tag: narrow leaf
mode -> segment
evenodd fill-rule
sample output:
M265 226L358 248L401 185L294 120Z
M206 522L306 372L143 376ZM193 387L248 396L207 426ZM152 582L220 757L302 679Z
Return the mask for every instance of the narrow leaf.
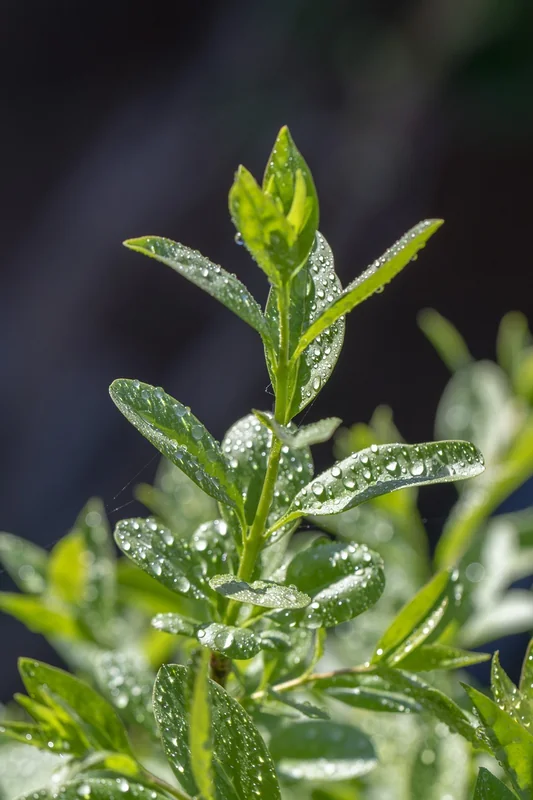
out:
M457 441L412 445L395 444L378 446L374 445L348 457L317 477L296 495L282 524L304 515L324 515L340 513L378 496L407 487L454 481L474 477L484 470L482 455L471 443Z
M136 783L123 777L110 778L94 777L86 775L53 790L43 789L17 798L17 800L122 800L125 796L134 800L168 800L168 794L155 791L151 788Z
M481 767L479 771L474 792L473 800L515 800L516 796L497 778L493 775L485 768Z
M449 587L450 583L457 584L458 574L450 570L437 573L400 611L378 643L372 659L374 663L385 661L392 665L401 660L424 642L439 626L442 621L449 604L450 596Z
M447 670L462 669L472 665L484 662L490 659L490 654L466 651L456 648L438 644L422 645L402 658L401 663L402 669L414 672L438 670Z
M202 651L197 663L190 708L189 743L191 755L191 764L193 775L203 800L215 800L215 790L212 765L211 717L208 680L210 655L208 651Z
M299 355L328 327L376 292L382 289L388 283L412 260L416 257L418 252L443 223L443 220L425 220L414 227L402 237L354 281L346 287L340 296L330 304L327 308L305 332L296 350L295 357Z
M383 563L380 556L363 545L345 544L329 542L317 544L297 554L288 566L286 580L299 590L311 596L312 601L308 607L297 612L288 610L275 612L275 619L289 623L299 621L304 625L314 628L333 626L354 618L375 604L383 592L384 584Z
M533 702L533 639L531 639L528 645L522 666L519 688L524 695L531 702Z
M289 707L297 711L304 716L310 719L325 720L329 720L330 716L328 712L321 708L314 705L307 701L298 701L287 695L286 693L282 694L278 693L272 689L268 689L268 697L273 700Z
M59 639L63 638L80 640L85 638L85 635L72 615L66 611L58 610L48 606L43 599L29 595L5 593L0 593L0 610L14 617L24 624L32 632L41 634L47 637Z
M258 332L264 340L269 341L269 332L260 307L247 289L236 276L227 272L196 251L166 238L148 236L135 239L125 240L124 245L128 248L153 258L167 265L215 298Z
M231 472L216 441L189 409L160 389L130 379L120 379L114 381L110 388L110 395L119 409L138 431L154 445L159 451L184 472L209 495L227 505L234 506L239 502L239 497L231 478Z
M500 665L498 650L493 655L491 670L491 686L494 698L499 707L504 710L514 719L528 728L533 717L533 705L514 684Z
M75 530L61 539L60 539L50 554L48 572L51 591L55 595L68 604L75 606L81 603L86 587L86 552L84 539L81 533Z
M210 681L209 692L212 720L214 781L217 800L248 800L255 796L258 784L264 796L270 800L280 800L280 791L271 758L259 733L240 704L226 693L222 688ZM166 665L159 670L154 693L154 708L167 758L179 781L190 795L197 795L198 789L191 764L189 702L189 686L191 671L183 666Z
M310 446L328 441L333 435L341 423L341 419L333 417L324 419L302 427L293 433L289 427L282 425L276 421L274 415L270 412L263 412L254 410L254 414L260 421L264 425L271 430L280 441L289 446L297 449Z
M445 364L452 373L471 363L472 358L465 341L455 326L435 310L428 308L420 312L418 316L418 324Z
M288 609L303 608L311 602L311 598L306 594L297 590L294 586L286 586L270 581L264 581L260 580L250 583L243 581L232 575L216 575L209 582L211 588L230 599L267 608Z
M362 731L350 725L326 721L313 721L309 720L296 723L275 732L270 741L270 751L276 763L278 772L286 778L299 781L305 780L336 781L359 777L367 774L377 766L377 758L371 741Z
M46 586L46 579L48 555L46 551L31 542L8 533L0 533L0 563L18 587L26 593L39 594L43 592Z
M92 630L97 630L110 621L114 614L116 598L116 564L113 543L103 504L99 498L92 498L83 509L76 522L75 529L79 531L83 538L85 547L85 591L82 601L82 611L84 619L90 626Z
M533 736L505 711L490 699L474 688L463 684L463 687L469 696L481 720L485 739L493 753L511 778L515 786L525 792L531 793L533 789ZM524 794L528 798L531 794Z

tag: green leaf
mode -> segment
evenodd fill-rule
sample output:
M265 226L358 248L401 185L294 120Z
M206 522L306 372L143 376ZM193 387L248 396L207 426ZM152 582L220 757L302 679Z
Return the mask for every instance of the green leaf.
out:
M197 599L205 598L205 582L200 568L190 547L185 541L174 536L169 529L159 524L153 518L139 519L120 520L115 530L115 539L120 549L142 569L166 587L177 593Z
M414 672L437 670L449 670L460 669L489 660L491 656L487 653L472 652L438 644L420 645L415 651L409 653L401 659L401 667L406 670Z
M166 238L149 236L127 240L123 243L128 248L153 258L167 265L215 298L258 332L264 340L269 340L269 332L260 307L248 290L237 278L196 251Z
M158 614L152 621L152 625L157 629L170 633L191 637L195 637L202 646L223 654L233 659L242 660L250 659L263 649L263 644L260 638L251 630L213 622L213 623L198 625L175 614Z
M237 490L232 481L231 472L222 454L218 443L187 407L167 394L161 389L129 379L118 379L113 382L110 388L111 397L119 409L137 430L146 438L166 457L184 472L209 495L228 506L236 506L240 500Z
M32 723L11 721L9 720L0 720L0 734L6 736L12 740L44 750L50 750L49 741L52 741L53 748L57 750L58 739L48 739L44 734L40 726Z
M259 733L240 704L226 693L222 688L210 681L209 692L212 720L214 780L217 800L247 800L256 795L256 789L260 784L263 796L272 800L280 800L280 791L271 758ZM191 670L178 665L164 665L158 673L154 694L154 708L167 758L180 783L193 796L199 792L191 765L189 703Z
M225 456L234 472L234 478L240 490L244 503L247 522L250 524L254 519L266 473L268 453L272 443L272 432L263 426L253 414L249 414L234 424L227 432L222 443L222 449ZM282 449L273 499L268 518L268 524L271 524L286 512L292 499L310 479L313 473L313 465L310 452L307 448L294 450L286 446Z
M319 210L318 199L313 179L308 166L294 143L288 128L284 125L279 133L267 163L262 186L263 191L274 199L296 232L298 250L302 255L302 262L308 255L314 242L319 220Z
M419 327L433 346L445 364L452 373L466 366L472 362L472 358L465 341L453 324L434 309L427 308L420 312L417 319Z
M499 708L493 701L474 688L463 684L463 687L469 696L482 722L484 737L490 748L513 782L513 786L523 792L519 796L525 798L530 796L533 789L533 736L504 710Z
M107 701L86 683L62 670L31 659L19 659L19 670L26 689L30 698L44 705L50 706L50 701L60 702L71 717L80 723L85 734L90 736L94 748L132 755L126 732L116 712Z
M133 782L124 777L110 778L83 776L74 781L70 782L63 786L52 790L44 789L17 798L17 800L122 800L125 796L134 800L168 800L168 794L155 791L151 788Z
M238 560L234 540L229 534L230 527L224 520L213 520L199 526L190 538L190 547L194 554L196 560L201 566L204 580L222 572L226 572L238 569Z
M208 680L210 655L208 651L203 651L197 663L197 669L194 679L190 710L189 741L192 772L201 796L205 800L215 800L215 789L213 777L212 755L211 713L209 697L209 685Z
M312 602L308 607L299 611L283 611L275 612L274 619L288 622L301 621L302 624L313 628L333 626L354 618L375 604L383 592L385 582L383 564L381 557L363 545L347 544L328 542L314 545L296 555L288 566L286 578L289 584L295 585L297 589L311 596Z
M146 484L140 484L135 487L134 494L147 508L178 536L187 537L201 524L213 519L217 513L217 503L201 489L184 473L167 459L162 458L157 471L154 486Z
M479 771L474 792L473 800L512 800L517 797L497 778L493 775L485 768L481 767Z
M270 742L270 751L276 763L278 772L286 778L298 781L307 780L335 781L364 776L377 766L377 757L370 739L360 730L350 725L325 721L313 721L309 720L290 725L274 733Z
M31 542L8 533L0 533L0 563L18 587L25 592L35 594L41 594L46 589L46 580L48 556L46 551Z
M407 657L427 639L442 628L442 624L446 619L450 603L454 598L454 591L462 588L458 581L458 572L449 570L437 573L399 612L378 643L372 660L375 664L383 660L392 666Z
M533 703L533 639L531 639L528 645L522 666L519 686L520 690L529 701Z
M271 684L292 679L299 676L312 666L312 661L314 653L313 645L316 635L320 631L312 631L306 628L290 627L282 631L288 637L290 644L289 649L275 656L275 663L271 677Z
M498 651L496 651L493 656L491 668L491 686L494 698L499 707L505 711L518 722L526 727L530 725L533 713L533 705L512 682L503 669L500 664Z
M299 591L294 586L286 586L270 581L264 581L260 580L250 583L243 581L232 575L215 575L209 582L212 589L230 599L266 608L285 609L303 608L311 602L311 598L306 594Z
M83 535L78 531L74 531L60 539L53 549L49 556L48 576L51 592L68 604L75 606L80 604L85 592L86 584L86 551Z
M308 701L298 701L289 696L285 693L283 694L279 693L272 689L268 689L268 698L284 705L297 711L304 716L310 719L329 720L330 716L328 712L323 709L312 704Z
M87 503L76 521L75 528L82 535L85 547L84 567L85 575L85 590L82 600L82 609L84 621L89 624L92 630L98 630L101 625L109 622L115 612L116 594L116 568L115 555L111 536L105 513L105 509L101 500L94 498Z
M117 577L120 597L121 602L141 611L145 614L150 615L165 612L177 612L201 621L205 608L205 600L195 600L188 596L179 595L164 586L157 580L140 569L132 562L124 558L118 561Z
M293 500L287 514L277 525L284 524L300 516L337 514L378 496L410 486L417 486L461 480L479 475L484 470L482 454L468 442L453 441L411 445L395 444L379 446L374 445L348 457L317 477L300 491Z
M381 290L412 260L416 257L418 252L443 223L443 220L425 220L412 228L356 279L346 287L338 298L333 301L305 332L294 355L295 359L325 330L336 321L376 292Z
M152 707L152 698L155 676L140 655L129 651L103 651L96 656L93 667L93 673L96 686L127 723L140 725L147 729L150 733L155 734L156 730Z
M24 624L32 632L41 634L47 637L59 639L63 638L80 640L86 638L74 617L68 612L50 607L43 599L34 596L11 593L0 593L0 610L14 617Z
M271 412L265 412L254 410L253 413L260 421L264 425L275 434L278 439L290 447L297 449L307 447L328 441L333 435L343 420L334 417L321 420L299 428L296 432L292 432L288 426L284 426L277 422L274 416Z
M532 338L529 330L527 317L521 312L513 311L504 315L500 323L497 340L497 356L499 364L511 378L514 384L526 349L532 344Z
M422 713L423 707L407 695L399 692L391 691L387 684L378 676L374 675L360 676L355 686L353 678L346 680L339 676L339 678L324 681L317 681L314 685L328 696L349 706L382 713Z
M342 289L340 281L335 271L333 254L323 234L317 233L315 243L307 263L292 281L289 310L289 347L291 354L295 351L303 333L319 316L334 298L338 296ZM303 352L291 373L291 381L289 391L292 398L289 417L293 417L313 400L326 383L331 375L341 352L344 336L345 326L344 317L335 322L322 333L319 339ZM265 314L270 326L272 340L277 343L279 338L279 317L277 289L272 287L266 306ZM276 376L267 354L267 362L272 383L275 388Z

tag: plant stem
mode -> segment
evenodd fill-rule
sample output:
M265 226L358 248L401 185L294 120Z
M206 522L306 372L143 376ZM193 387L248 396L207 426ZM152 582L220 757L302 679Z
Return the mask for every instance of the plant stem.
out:
M371 672L375 669L374 665L366 664L363 665L321 673L315 673L307 674L305 673L297 678L273 686L271 689L277 693L283 693L320 680L328 680L339 676L355 674L365 674ZM267 691L258 691L251 695L250 699L255 700L263 699Z
M273 434L264 481L255 517L249 530L243 537L243 549L237 576L239 580L248 581L252 578L260 552L265 542L265 530L269 511L272 504L282 448L282 443ZM289 323L290 283L280 288L277 293L280 330L280 349L276 380L275 419L282 424L286 424L289 413L288 402L288 392L290 376L289 361L290 334ZM225 618L226 624L235 624L241 605L235 601L229 602Z
M169 784L155 775L147 771L144 771L143 777L149 787L153 789L160 789L178 800L193 800L190 796L181 790Z

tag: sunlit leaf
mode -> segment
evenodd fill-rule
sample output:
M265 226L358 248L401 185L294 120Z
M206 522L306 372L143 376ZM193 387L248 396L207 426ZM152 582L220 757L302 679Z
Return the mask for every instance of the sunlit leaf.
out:
M265 797L274 800L280 800L280 791L271 758L259 733L240 704L226 693L222 688L210 681L209 692L212 720L213 752L213 769L217 800L248 800L255 795L259 783ZM169 762L179 781L190 795L196 795L199 791L191 765L189 722L190 670L182 666L166 665L158 673L154 695L154 709L161 733L163 745Z
M376 292L380 290L388 283L412 260L416 257L418 252L443 223L443 220L425 220L411 229L358 277L344 289L339 297L331 302L327 307L305 332L301 339L295 354L299 355L328 327Z
M333 435L342 421L338 418L332 417L301 427L295 432L291 431L288 426L284 426L277 422L274 416L271 412L254 411L255 416L281 440L285 444L296 449L310 446L328 441Z
M208 683L210 654L203 650L196 664L190 708L189 741L192 772L200 793L202 800L215 800L215 789L213 777L212 750L211 714Z
M475 688L462 684L476 709L483 726L483 735L494 755L502 765L517 787L525 792L531 792L533 788L533 736L504 710Z
M438 670L447 670L462 669L472 665L484 662L490 659L490 654L466 651L453 647L438 644L420 645L415 651L409 653L401 659L401 667L406 670L416 672Z
M290 563L287 570L286 581L311 597L311 604L299 611L283 611L275 612L275 618L281 621L299 621L304 625L314 628L333 626L354 618L375 604L383 592L384 584L383 562L379 556L365 546L329 542L316 544L296 555Z
M416 445L393 444L380 446L374 445L367 449L349 456L318 476L298 493L292 502L283 524L304 515L319 515L338 514L380 495L410 486L417 486L454 481L473 477L483 472L483 457L471 443L458 442L439 442Z
M195 637L200 645L234 659L243 660L250 659L263 649L263 644L260 638L251 630L247 628L240 628L216 622L198 625L175 614L158 614L151 623L158 629L166 632L189 637Z
M18 798L18 800L123 800L124 796L137 800L167 800L168 794L155 791L151 788L136 783L123 777L112 778L94 777L86 775L59 788L55 787L51 790L44 789Z
M325 720L329 720L330 716L328 712L321 708L314 705L308 701L299 701L294 699L286 693L282 694L278 693L271 688L268 692L268 697L273 700L297 711L304 716L310 719Z
M370 739L360 730L350 725L326 721L313 721L309 720L295 723L282 729L273 735L270 741L270 751L280 774L292 780L307 780L338 781L365 775L377 766L377 757Z
M520 690L529 701L533 703L533 639L531 639L528 645L522 666L519 686Z
M35 633L39 633L50 638L81 639L85 638L85 634L79 626L75 618L67 611L53 608L48 605L45 600L35 596L10 593L0 593L0 610L14 617L24 624L27 628Z
M493 657L491 667L491 686L494 698L499 707L505 711L518 722L528 728L533 718L533 704L513 683L501 666L498 651L496 651Z
M215 298L253 328L266 340L269 336L266 323L259 306L245 286L240 282L236 276L227 272L196 251L166 238L148 236L124 241L125 246L155 259L167 265Z
M303 608L311 602L311 598L306 594L297 590L294 586L286 586L270 581L255 581L251 583L245 582L231 575L216 575L209 581L211 588L230 599L263 607L269 608L288 609Z
M112 539L103 504L99 499L93 498L87 504L79 516L75 524L75 530L79 531L83 538L85 547L85 590L82 600L82 609L84 620L94 629L98 629L100 624L104 624L110 620L115 610L116 594L116 569L115 556Z
M0 563L20 589L25 592L38 594L43 592L46 586L46 579L48 555L46 551L31 542L8 533L0 533Z
M127 723L133 723L143 726L152 734L156 731L152 707L152 695L155 676L141 657L134 652L105 651L98 654L94 662L93 673L96 686Z
M86 566L87 562L84 538L80 531L74 530L60 540L54 547L49 557L48 576L52 592L68 604L76 605L80 604L85 593L86 587Z
M227 505L234 506L239 503L239 496L231 477L231 471L222 454L218 443L188 408L167 394L161 389L129 379L119 379L114 381L110 388L111 397L119 409L138 431L146 438L166 457L184 472L209 495Z

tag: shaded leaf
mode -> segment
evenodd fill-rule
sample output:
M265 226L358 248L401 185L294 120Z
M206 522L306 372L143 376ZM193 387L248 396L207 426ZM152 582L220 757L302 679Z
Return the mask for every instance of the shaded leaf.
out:
M423 707L407 695L391 691L378 677L374 682L361 680L361 685L355 686L351 685L347 686L342 685L342 681L327 684L317 683L316 685L323 690L326 695L349 706L378 712L393 713L422 713Z
M371 741L362 731L350 725L326 721L302 721L286 727L274 733L270 741L270 751L275 761L278 772L285 777L296 781L307 780L338 781L365 775L377 766L377 758Z
M532 339L527 318L522 312L512 311L504 315L500 323L497 338L497 356L499 365L504 369L514 382L518 372L526 349L532 345Z
M35 594L42 593L46 587L46 580L48 556L46 551L31 542L8 533L0 533L0 563L18 587L25 592Z
M236 276L227 272L196 251L166 238L148 236L124 241L126 247L151 257L167 265L215 298L258 332L264 340L269 338L267 326L260 307L247 289Z
M375 445L348 457L317 477L297 494L281 524L304 515L319 515L338 514L380 495L410 486L417 486L461 480L479 475L484 469L482 455L474 446L466 442L453 441L411 445L395 444L379 446Z
M426 220L419 223L405 234L389 249L357 278L345 288L339 297L329 304L325 311L311 324L302 337L294 356L300 354L327 328L333 323L387 284L415 257L420 249L424 247L427 241L444 222L441 220Z
M215 800L215 790L213 777L212 760L211 711L210 707L208 678L209 674L209 663L210 655L208 651L203 651L197 663L194 679L190 709L189 742L191 757L191 764L193 775L203 800Z
M481 767L479 771L474 792L473 800L513 800L516 796L497 778L493 775L485 768Z
M149 615L166 612L177 612L196 619L201 620L205 611L205 601L192 599L192 597L180 595L164 586L157 580L138 568L133 562L125 559L119 559L117 573L119 592L121 601Z
M35 633L39 633L50 638L83 639L85 635L72 615L66 611L53 609L41 598L29 595L5 593L0 593L0 610L14 617L24 624L28 629Z
M382 561L379 555L370 550L365 546L329 542L317 544L297 554L289 564L286 579L300 590L311 596L312 603L301 611L285 611L275 612L275 618L281 621L299 621L310 628L329 627L354 618L376 603L383 591L385 581Z
M292 432L289 427L282 425L276 421L274 415L270 412L265 412L254 410L254 414L260 421L264 425L272 431L280 441L289 446L297 449L310 446L328 441L333 435L341 423L340 419L335 417L327 418L305 426L300 427L297 431Z
M124 777L110 778L83 776L74 781L70 782L63 786L52 790L43 789L18 798L18 800L123 800L125 795L133 800L166 800L169 796L165 793L160 793L148 787L133 782Z
M250 583L243 581L232 575L217 575L209 581L211 588L226 597L244 603L248 603L266 608L285 609L303 608L311 602L311 598L306 594L299 591L294 586L286 586L270 581L264 581L260 580Z
M437 670L449 670L460 669L489 660L491 654L466 651L453 647L437 644L419 645L416 650L410 652L401 659L401 667L406 670L414 672Z
M169 589L179 594L188 595L196 599L204 598L205 584L201 570L188 544L182 539L175 537L169 529L157 523L153 518L143 519L120 520L115 530L115 539L120 549L142 569Z
M286 693L282 694L270 689L268 692L268 697L273 700L289 707L297 711L309 719L329 720L330 716L328 712L323 709L312 704L308 701L298 701L294 699Z
M147 729L150 733L155 734L156 730L152 707L152 698L155 676L141 657L134 652L107 651L98 654L95 659L93 667L94 679L98 689L114 707L120 715L127 723L140 725Z
M464 688L476 709L482 724L484 738L495 756L511 778L516 787L525 792L531 792L533 785L533 736L505 711L501 709L490 699L474 688L463 684Z
M246 519L249 524L254 520L266 472L268 454L272 444L272 432L263 426L253 414L249 414L234 424L227 432L222 443L223 452L234 472L234 477L244 500ZM293 450L284 446L280 458L273 502L268 517L269 525L285 513L292 499L310 479L313 473L313 465L309 448Z
M455 326L438 312L430 307L419 312L417 319L419 326L450 371L454 372L471 363L472 358L465 341Z
M450 602L454 598L453 591L459 588L457 571L444 571L437 574L402 608L379 641L372 659L374 663L385 661L392 665L401 661L431 636L442 627Z
M232 481L231 472L222 454L218 443L188 408L167 394L161 389L129 379L118 379L113 382L110 388L111 397L119 409L137 430L146 438L166 457L183 471L206 493L223 503L232 506L239 504L239 496Z
M84 619L93 629L98 629L99 625L108 622L113 615L115 609L116 595L116 569L115 554L103 504L101 500L93 498L87 504L80 514L75 525L75 530L79 531L83 538L85 549L84 567L85 571L85 590L82 600L82 608Z
M271 758L259 733L242 707L219 686L209 681L209 692L212 720L213 744L213 770L217 800L250 800L254 795L258 782L265 797L280 800L280 791ZM167 758L179 781L190 795L199 793L192 769L189 733L189 686L191 671L183 666L167 665L162 667L157 677L154 698L154 708Z

